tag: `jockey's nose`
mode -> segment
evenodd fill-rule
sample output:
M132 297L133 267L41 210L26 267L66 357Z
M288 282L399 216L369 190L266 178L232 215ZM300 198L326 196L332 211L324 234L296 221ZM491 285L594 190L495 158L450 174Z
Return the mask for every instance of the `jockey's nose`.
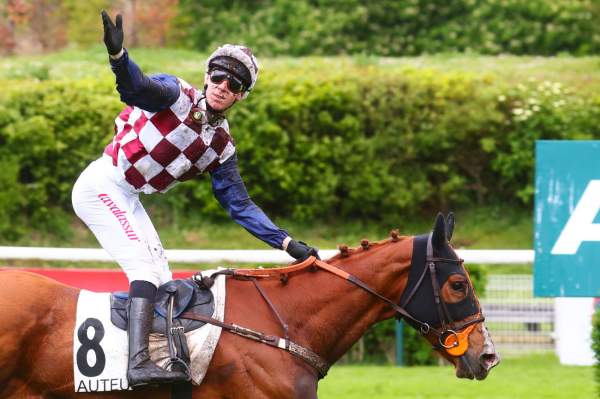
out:
M217 83L217 87L221 90L230 92L228 91L230 91L228 84L228 80L226 79L225 79L223 81L218 84Z

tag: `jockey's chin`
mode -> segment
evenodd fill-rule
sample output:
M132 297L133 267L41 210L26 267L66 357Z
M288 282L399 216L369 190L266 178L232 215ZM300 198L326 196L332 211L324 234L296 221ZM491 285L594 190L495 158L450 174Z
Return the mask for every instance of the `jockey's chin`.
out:
M222 82L222 84L214 84L208 79L207 83L206 96L206 100L211 108L217 111L224 111L233 105L235 101L241 99L242 94L236 94L231 92L226 86L226 82Z
M223 111L230 107L234 102L235 98L230 98L214 92L212 93L207 93L207 101L211 108L217 111Z

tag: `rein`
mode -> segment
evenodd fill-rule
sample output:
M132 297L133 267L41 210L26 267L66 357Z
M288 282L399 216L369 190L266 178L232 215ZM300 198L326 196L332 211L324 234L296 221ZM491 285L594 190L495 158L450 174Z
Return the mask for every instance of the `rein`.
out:
M322 269L339 277L346 280L383 301L402 317L409 320L418 325L421 334L426 335L432 332L438 339L438 344L433 347L438 350L444 350L452 356L461 356L467 349L466 339L476 324L484 322L480 306L475 318L451 329L453 321L445 304L441 299L439 285L436 274L436 263L451 263L463 265L464 259L451 259L434 257L431 242L432 237L430 233L427 244L426 266L417 283L405 301L403 305L407 305L423 282L426 272L430 273L438 315L442 324L441 329L437 329L422 321L415 318L401 306L379 293L355 276L339 268L322 261L312 256L299 264L286 267L263 269L226 269L213 273L208 280L212 280L219 275L223 275L242 280L249 280L253 282L260 294L275 315L284 331L284 338L273 335L269 335L234 324L225 323L210 317L189 312L182 313L181 317L200 321L219 326L232 333L284 350L301 359L317 370L320 378L325 377L331 365L324 359L309 349L296 344L288 338L288 326L258 283L257 279L278 277L282 283L286 283L290 273L310 268L314 270ZM200 285L208 285L200 272L191 278Z

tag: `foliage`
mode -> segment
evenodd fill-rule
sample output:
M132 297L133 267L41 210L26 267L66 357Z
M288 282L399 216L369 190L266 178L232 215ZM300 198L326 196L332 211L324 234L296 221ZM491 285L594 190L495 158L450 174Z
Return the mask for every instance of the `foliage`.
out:
M19 44L28 51L44 52L66 46L67 39L61 14L62 0L9 0L0 4L0 46L0 53L12 53Z
M596 310L592 320L592 349L597 362L595 366L595 375L596 387L599 394L600 392L600 307L596 309Z
M535 139L592 139L600 137L600 98L578 94L559 82L532 81L527 84L511 85L492 76L371 64L353 64L342 58L333 59L309 59L293 68L283 64L264 72L255 92L233 109L229 118L239 154L241 171L252 197L270 216L291 218L298 221L331 220L397 220L432 209L454 209L470 204L487 205L501 203L527 207L531 204L533 188L533 154ZM15 193L10 200L0 202L0 236L19 234L7 228L25 220L41 231L60 231L62 214L71 213L70 187L86 164L100 155L112 133L112 122L121 107L108 71L95 79L57 80L44 62L21 68L14 78L4 81L0 101L0 139L3 163L11 163L1 181L3 193ZM221 220L228 218L212 197L210 184L200 179L178 186L167 196L153 195L146 201L169 221L196 215L206 219Z
M178 22L184 32L189 32L185 45L207 51L224 42L244 42L260 54L278 55L367 54L386 56L413 55L444 52L475 52L481 54L535 54L548 55L566 52L577 54L594 54L600 50L600 27L594 22L600 14L600 8L594 0L577 1L565 0L470 0L382 0L374 2L355 0L314 0L204 1L182 0Z
M84 2L77 0L63 0L64 13L66 17L62 22L65 25L70 43L78 45L88 45L96 43L102 43L102 24L100 18L100 11L104 9L109 9L111 2L110 0L88 0Z
M104 9L108 10L113 18L119 13L124 16L125 46L164 46L175 27L172 21L178 12L178 0L146 0L142 2L133 0L89 0L84 2L76 0L9 0L0 4L0 53L11 53L15 52L28 53L53 51L71 45L87 46L95 44L102 44L102 24L99 12Z
M371 2L356 0L203 0L92 0L83 2L74 0L8 0L0 3L0 52L7 53L47 52L70 45L84 45L101 44L102 27L99 15L101 9L108 9L112 16L120 12L124 17L125 43L127 47L169 45L208 51L225 42L243 42L262 55L319 55L352 54L396 56L457 52L472 52L480 54L523 54L556 55L564 53L579 55L597 54L600 49L600 27L597 23L600 7L596 0L382 0Z
M4 200L0 202L0 235L17 236L25 225L40 231L51 231L58 235L65 234L68 227L65 211L70 211L70 193L75 179L98 150L110 139L111 121L121 105L112 93L112 85L90 81L68 82L48 81L44 82L20 81L18 85L7 85L0 97L0 138L3 170L0 188Z

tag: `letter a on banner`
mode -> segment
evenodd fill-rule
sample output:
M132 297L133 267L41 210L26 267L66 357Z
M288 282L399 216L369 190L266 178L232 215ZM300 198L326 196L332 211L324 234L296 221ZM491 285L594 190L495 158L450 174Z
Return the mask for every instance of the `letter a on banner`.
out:
M600 241L600 223L593 223L600 209L600 180L592 180L588 184L576 207L572 213L551 251L552 255L572 255L577 252L582 242L587 241Z
M583 141L554 140L548 141L542 140L536 142L536 162L534 232L534 295L550 297L600 297L600 140Z

